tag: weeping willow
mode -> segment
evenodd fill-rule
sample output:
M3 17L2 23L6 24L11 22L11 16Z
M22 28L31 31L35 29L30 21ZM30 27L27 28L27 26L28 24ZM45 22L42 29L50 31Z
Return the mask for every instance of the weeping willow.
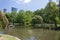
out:
M3 14L1 10L0 13L0 27L4 28L2 29L7 29L9 22L7 18L4 14L4 12Z

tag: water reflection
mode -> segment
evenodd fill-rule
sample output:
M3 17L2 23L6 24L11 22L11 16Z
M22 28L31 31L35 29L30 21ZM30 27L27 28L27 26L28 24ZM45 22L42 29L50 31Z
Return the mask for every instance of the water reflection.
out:
M27 30L29 35L29 37L23 40L36 40L33 34L33 31L31 30Z
M23 40L36 40L34 36L30 36L27 38Z
M4 32L5 31L0 31L0 34L3 34Z

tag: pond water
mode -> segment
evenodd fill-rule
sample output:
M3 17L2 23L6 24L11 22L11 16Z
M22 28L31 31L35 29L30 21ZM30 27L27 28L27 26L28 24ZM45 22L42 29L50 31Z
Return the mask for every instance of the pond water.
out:
M0 31L0 34L3 34L4 32L5 31Z
M22 28L18 29L20 28L16 28L9 31L5 30L4 31L0 31L1 35L2 33L7 34L18 37L19 38L22 40L58 40L58 39L60 32L60 31L49 30L45 29L44 30L42 29L24 29Z

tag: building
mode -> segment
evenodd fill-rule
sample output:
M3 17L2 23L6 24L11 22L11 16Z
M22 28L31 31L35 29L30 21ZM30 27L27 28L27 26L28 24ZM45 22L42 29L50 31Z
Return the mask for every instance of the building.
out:
M13 7L11 8L11 12L16 11L17 11L17 8Z
M7 9L4 8L3 11L4 13L7 12Z

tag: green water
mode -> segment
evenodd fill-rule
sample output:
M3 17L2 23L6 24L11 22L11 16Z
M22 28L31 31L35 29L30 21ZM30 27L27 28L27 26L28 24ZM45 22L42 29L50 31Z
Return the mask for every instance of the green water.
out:
M16 28L8 31L6 30L5 29L4 34L7 34L15 36L21 39L22 40L58 40L58 39L60 32L60 31L49 30L45 29L44 30L42 29L26 29L20 28Z

